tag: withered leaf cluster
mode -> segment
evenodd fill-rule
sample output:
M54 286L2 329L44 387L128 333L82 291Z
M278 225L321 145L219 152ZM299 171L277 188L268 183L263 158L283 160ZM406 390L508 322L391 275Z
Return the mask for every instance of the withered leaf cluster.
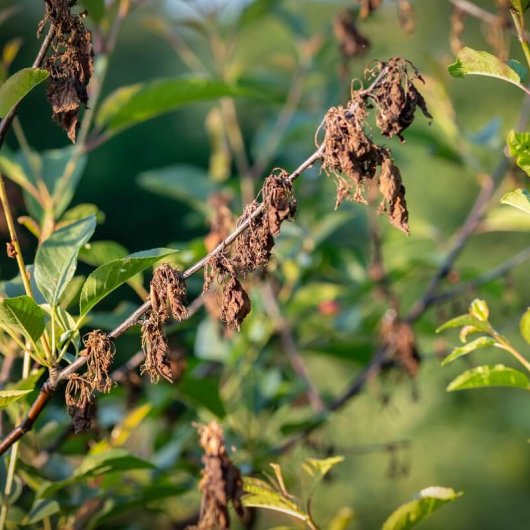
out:
M94 391L109 393L113 386L113 382L110 376L110 372L115 351L114 344L107 334L99 330L94 330L86 335L83 340L86 349L81 353L87 357L87 372L82 376L75 374L70 376L65 392L65 397L68 411L72 418L75 432L79 432L90 427L94 406Z
M333 25L335 36L338 42L340 52L344 61L347 62L366 53L370 46L370 40L358 30L354 13L351 9L347 9L340 12L335 19Z
M279 170L278 174L273 173L266 179L262 189L263 199L268 219L268 223L270 232L275 237L280 234L280 228L282 223L287 220L291 220L295 217L297 208L297 200L294 198L292 182L289 180L287 171Z
M366 18L372 14L375 10L379 9L382 4L383 0L357 0L357 3L360 4L360 12L359 14L361 18Z
M236 512L240 517L244 517L245 513L241 500L243 492L243 483L240 471L231 460L227 454L222 429L215 421L208 424L198 426L201 446L204 452L202 459L204 466L199 488L202 494L202 500L199 521L196 526L188 527L187 530L226 530L230 528L229 502L231 502Z
M47 22L53 26L55 35L52 45L52 52L45 62L44 67L50 74L50 80L47 91L47 96L51 106L53 117L66 132L71 141L75 142L81 103L86 107L88 102L87 86L93 73L94 53L91 33L85 28L80 15L72 13L72 8L77 4L76 0L45 0L45 15L39 26L38 35L42 30Z
M333 175L337 184L337 208L345 198L366 204L362 189L368 184L377 185L383 198L379 211L386 213L392 225L408 233L408 214L405 196L405 190L399 169L393 161L390 150L375 143L366 131L366 121L369 109L369 100L375 101L377 107L376 122L382 134L389 137L397 135L402 139L402 133L413 121L416 108L419 107L427 117L431 118L423 98L412 81L421 78L415 67L407 61L398 57L376 64L373 75L385 74L371 91L363 90L354 92L350 101L346 107L332 107L326 115L324 122L323 169L329 174Z
M417 89L413 81L417 80L424 82L419 72L411 62L399 57L395 57L386 62L379 63L377 68L380 72L383 68L387 73L372 95L377 105L376 123L382 134L390 138L396 134L404 142L402 132L411 125L415 117L415 111L419 107L427 119L432 120L432 117L427 108L424 98Z
M153 276L150 285L150 298L152 310L156 313L162 322L166 322L170 315L177 321L185 320L188 316L188 312L185 306L186 296L186 285L181 276L181 272L167 264L162 264L154 270Z
M171 383L173 382L172 377L171 363L168 357L168 343L163 328L163 323L158 314L154 311L149 311L147 316L142 325L142 347L145 355L145 359L144 363L141 367L141 373L148 373L152 383L157 383L161 376Z
M210 219L210 231L205 238L205 246L208 253L214 250L221 242L225 240L234 228L234 217L230 209L230 197L227 193L219 192L215 192L209 197L208 202L209 209L212 213Z
M416 340L414 332L410 324L400 319L392 309L385 316L382 321L381 330L381 337L384 347L387 348L389 358L394 362L401 366L404 371L412 378L416 377L419 371L420 365L420 356L416 344Z
M240 326L244 319L249 313L251 309L251 305L249 297L238 278L236 270L233 264L223 252L212 257L205 267L203 293L207 292L215 281L221 293L220 308L220 319L227 324L228 328L239 330Z
M164 332L163 325L171 316L178 321L182 321L188 317L188 311L185 306L186 292L186 285L180 271L167 264L162 264L154 270L153 276L150 285L150 296L151 308L142 324L142 346L145 356L145 361L141 368L141 373L148 372L152 383L159 382L160 376L173 383L171 364L168 354L168 343Z

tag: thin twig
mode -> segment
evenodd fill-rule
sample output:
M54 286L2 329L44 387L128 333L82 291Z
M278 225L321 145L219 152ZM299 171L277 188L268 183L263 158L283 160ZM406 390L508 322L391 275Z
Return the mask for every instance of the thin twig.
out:
M530 259L530 246L524 250L509 259L495 268L467 282L463 282L454 288L433 296L430 303L435 304L446 301L464 294L472 289L491 282L499 278L503 277L513 269L521 265Z
M488 24L488 25L499 26L504 26L504 19L501 17L490 12L467 0L449 0L451 3L463 12Z
M326 406L319 392L312 382L309 373L296 344L291 327L282 314L275 294L270 281L262 286L263 299L266 311L272 319L279 335L282 345L291 365L296 373L305 384L307 397L314 412L320 413L326 410Z

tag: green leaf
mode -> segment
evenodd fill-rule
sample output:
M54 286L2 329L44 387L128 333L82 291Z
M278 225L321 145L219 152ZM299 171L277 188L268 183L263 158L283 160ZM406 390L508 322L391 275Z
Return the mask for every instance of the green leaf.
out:
M186 374L179 382L177 390L184 398L194 404L205 408L221 419L226 416L226 409L219 393L219 381L214 379L204 378L196 378Z
M458 53L455 63L448 67L448 71L453 77L460 78L469 75L480 75L498 78L516 85L520 87L520 78L517 72L515 71L495 56L484 51L479 51L466 47Z
M129 127L176 109L189 103L213 100L227 96L242 96L249 95L253 93L229 85L223 82L204 78L180 77L176 78L161 79L142 84L137 84L119 88L108 96L101 106L96 117L96 124L101 128L105 127L108 134L114 134Z
M8 406L12 403L16 401L32 391L33 390L0 390L0 409L6 408Z
M530 344L530 309L529 307L523 315L520 321L520 331L522 336L527 343Z
M127 450L114 448L102 453L90 454L84 458L80 465L76 468L68 479L62 481L54 482L40 493L40 497L48 497L60 490L75 484L81 483L86 480L101 476L107 476L112 473L122 473L127 471L143 469L154 469L153 465L147 461L132 455Z
M481 322L487 322L489 317L489 308L486 301L481 299L474 299L470 305L469 310L469 314L473 317Z
M352 522L354 518L354 513L352 509L348 507L344 507L339 509L327 526L328 530L347 530Z
M517 133L513 130L511 130L508 135L507 140L510 155L516 158L517 165L528 175L530 175L530 133L526 132Z
M489 387L512 387L516 388L529 389L530 381L527 375L515 369L501 365L484 365L467 371L461 374L452 381L447 387L447 391L451 391Z
M45 80L49 75L48 71L37 68L25 68L10 76L0 87L0 117L3 118L36 86Z
M383 525L382 530L408 530L429 517L437 509L446 504L455 500L464 494L461 492L455 492L453 489L449 488L435 486L426 488L422 490L409 502L401 506L389 516Z
M21 333L34 343L40 338L45 328L45 323L47 316L46 312L38 306L34 299L25 295L13 298L7 298L0 301L0 323Z
M336 456L323 459L318 459L310 458L306 459L302 465L304 471L312 477L316 478L319 480L325 476L334 466L344 461L344 456Z
M23 520L22 523L24 525L33 525L41 521L45 518L50 517L60 511L60 506L58 502L54 500L44 499L37 499L34 503L30 511Z
M93 215L71 224L54 232L50 237L41 244L36 253L34 274L37 285L47 302L52 306L57 305L63 292L75 273L79 249L88 242L96 227L96 219Z
M495 345L495 340L489 337L482 336L478 338L471 342L460 347L454 348L450 354L442 361L441 365L444 366L448 364L458 358L466 355L478 349L487 347Z
M142 173L138 176L138 183L144 188L154 193L173 198L186 203L203 214L208 215L210 209L208 205L207 200L217 188L215 184L209 180L207 172L203 169L195 166L187 165L175 165L168 167L149 171Z
M39 188L39 181L43 181L52 199L55 218L59 219L70 203L80 179L86 165L86 156L81 156L72 170L68 164L73 154L74 146L70 146L65 148L46 151L39 154L32 152L29 160L23 151L10 155L3 154L0 158L0 164L3 170L9 178L24 187L25 191L24 195L27 208L30 215L35 219L41 221L44 214L44 208L28 190L28 183L35 189ZM67 180L60 179L67 170L72 172Z
M243 482L243 488L244 494L242 498L243 505L249 507L254 507L267 509L287 514L303 521L307 520L308 516L299 506L279 492L275 490L267 483L259 479L248 477L244 477Z
M436 329L436 333L452 328L467 326L472 326L476 328L481 331L485 331L489 328L485 324L472 316L468 314L464 314L456 317L446 322Z
M101 22L105 14L105 4L104 0L81 0L81 4L87 9L89 17L93 19L97 23Z
M87 203L83 203L75 206L71 208L64 213L61 218L61 222L66 224L89 216L94 215L98 224L104 223L105 219L105 215L95 204Z
M142 252L135 253L125 258L112 261L101 266L89 275L82 289L80 300L80 317L86 315L93 307L110 293L136 275L154 264L161 259L179 251L174 249L158 248Z
M501 203L509 205L519 209L525 212L525 213L530 214L530 194L527 190L523 189L518 189L507 193L503 195L501 199Z
M520 80L522 84L526 83L526 81L528 77L528 70L523 64L518 61L514 59L508 59L506 62L507 65L518 74Z

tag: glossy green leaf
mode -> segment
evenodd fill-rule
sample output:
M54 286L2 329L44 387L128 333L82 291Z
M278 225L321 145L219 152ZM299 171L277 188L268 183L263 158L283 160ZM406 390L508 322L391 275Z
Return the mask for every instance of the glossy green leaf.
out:
M34 343L38 340L44 331L47 314L32 298L26 295L13 298L7 298L0 301L0 324L13 329L18 332L20 332Z
M33 390L0 390L0 409L6 408L8 406L12 403L18 400L32 391Z
M519 209L528 214L530 214L530 194L527 190L523 189L518 189L507 193L503 195L501 199L501 203L509 205Z
M407 530L414 527L418 524L426 519L436 510L442 506L455 500L464 494L461 492L457 492L450 488L434 486L423 489L409 502L401 506L390 515L383 525L382 530Z
M509 152L511 156L515 157L517 165L528 175L530 175L530 133L526 132L517 133L513 130L511 130L507 138L507 144L509 148Z
M512 368L501 365L484 365L467 371L461 374L457 377L448 385L447 390L450 391L490 387L509 387L526 389L530 389L530 380L526 374Z
M101 106L96 117L96 123L99 127L106 128L108 134L112 134L155 117L172 111L184 105L196 102L208 101L227 96L242 96L252 94L248 91L234 87L220 81L203 78L179 77L177 78L161 79L142 84L137 84L120 88L108 96Z
M454 77L460 78L469 75L479 75L493 77L504 80L520 87L520 78L517 72L515 71L495 56L484 51L479 51L466 47L458 53L455 63L448 67L449 73Z
M526 310L526 311L523 315L520 321L520 325L519 326L521 334L525 341L530 345L530 308Z
M35 68L25 68L10 76L0 87L0 118L4 117L35 87L46 79L50 75L46 70Z
M54 232L38 249L36 254L34 271L36 283L47 302L52 306L57 305L63 292L75 273L79 249L88 242L96 227L96 219L93 215L75 222Z
M244 494L242 500L244 506L267 509L283 513L297 518L303 521L307 520L308 516L298 505L291 500L272 488L269 484L259 479L244 476L243 487Z
M478 338L475 340L460 347L454 348L450 354L442 361L441 365L444 366L448 364L458 358L466 355L478 349L492 346L495 344L495 340L490 337L483 336Z
M136 275L165 257L172 255L178 251L174 249L158 248L151 250L135 253L125 258L115 260L101 266L89 275L82 289L80 300L80 317L86 315L93 307L110 293Z
M39 522L46 518L50 517L55 514L59 512L61 508L58 502L54 500L44 499L37 499L34 503L30 511L27 515L22 522L23 525L34 525Z
M208 178L207 172L203 169L195 166L185 165L175 165L169 167L148 171L139 175L138 182L141 186L151 192L159 194L165 197L170 197L186 203L195 209L206 215L210 212L207 200L217 188L215 184Z

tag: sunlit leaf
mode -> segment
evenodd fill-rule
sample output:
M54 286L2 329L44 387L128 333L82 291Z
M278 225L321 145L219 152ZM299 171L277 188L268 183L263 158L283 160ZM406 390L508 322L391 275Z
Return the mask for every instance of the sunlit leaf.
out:
M327 530L347 530L350 526L354 518L354 513L352 509L348 507L344 507L339 509L337 513L333 517L327 526Z
M7 298L0 301L0 324L21 333L34 343L38 340L44 331L47 314L42 308L38 306L34 299L26 295L13 298Z
M517 165L528 175L530 175L530 133L526 132L522 132L518 133L513 130L511 130L507 138L507 143L509 148L509 152L511 156L515 157Z
M448 385L447 390L450 391L490 387L509 387L526 389L530 389L530 380L527 375L515 369L501 365L483 365L467 371L461 374L457 377Z
M232 86L220 81L203 78L179 77L175 78L157 80L142 84L137 84L120 88L108 96L101 106L96 117L96 122L99 127L105 127L108 134L112 134L165 113L171 112L184 105L196 102L208 101L227 96L240 96L251 95L251 92Z
M474 299L471 303L469 309L469 314L481 322L487 322L489 315L489 308L486 301L481 299Z
M530 308L526 310L526 311L523 315L520 321L520 331L522 336L529 345L530 343Z
M436 486L423 489L409 502L401 506L390 515L383 525L382 530L407 530L414 527L421 522L429 517L437 509L446 504L455 500L463 494L462 492L455 492L454 489Z
M470 325L475 327L480 330L485 331L487 330L487 325L472 316L468 314L464 314L456 317L446 322L440 326L436 329L436 333L440 333L440 332L448 329L461 327Z
M5 117L19 102L22 99L35 87L46 79L49 75L47 70L36 68L25 68L10 76L0 87L0 117Z
M449 73L454 77L460 78L469 75L479 75L493 77L504 80L520 87L520 78L517 72L515 71L495 56L487 52L475 50L465 46L458 54L455 62L448 67Z
M89 275L82 289L80 300L80 317L86 315L93 307L110 293L134 276L154 264L161 259L177 252L175 249L158 248L151 250L135 253L125 258L112 261L101 266Z
M274 489L267 483L259 479L248 477L244 477L243 489L244 493L242 500L243 504L248 507L254 507L267 509L283 513L297 518L303 521L307 520L308 516L306 512L301 509L298 505Z
M495 340L490 337L483 336L478 338L475 340L460 347L454 348L450 354L446 357L444 359L441 364L444 366L448 364L458 358L466 355L478 349L487 347L495 345Z
M505 204L510 205L523 211L528 214L530 214L530 194L527 190L523 189L518 189L507 193L503 195L501 199L501 203Z
M35 261L35 279L40 291L51 306L57 305L63 292L75 273L79 249L88 242L96 227L96 219L93 215L75 222L54 232L37 250Z
M8 406L19 399L31 392L33 390L0 390L0 410Z

